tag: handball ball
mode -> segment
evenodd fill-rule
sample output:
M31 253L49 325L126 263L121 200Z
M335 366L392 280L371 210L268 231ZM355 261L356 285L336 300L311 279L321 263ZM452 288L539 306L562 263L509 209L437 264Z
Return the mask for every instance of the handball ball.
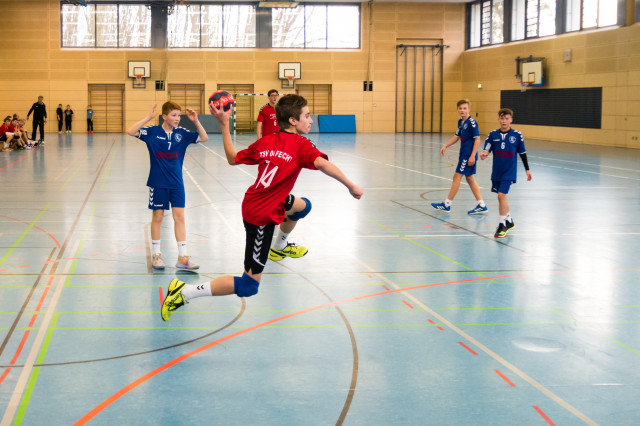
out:
M218 90L211 95L209 99L209 103L213 102L213 106L218 109L222 104L223 111L228 111L232 105L235 106L235 99L227 92L223 90Z

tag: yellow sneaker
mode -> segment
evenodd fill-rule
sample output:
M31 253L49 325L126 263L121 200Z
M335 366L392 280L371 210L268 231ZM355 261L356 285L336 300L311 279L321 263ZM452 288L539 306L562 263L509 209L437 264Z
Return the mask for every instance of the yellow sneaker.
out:
M170 284L168 288L167 294L163 302L161 310L161 314L163 321L169 321L172 315L173 311L177 310L180 307L187 303L183 296L181 292L186 284L178 279L173 279Z
M308 252L307 247L297 246L293 243L289 243L281 250L277 250L272 247L270 250L269 259L273 261L280 261L286 257L297 258L305 256Z

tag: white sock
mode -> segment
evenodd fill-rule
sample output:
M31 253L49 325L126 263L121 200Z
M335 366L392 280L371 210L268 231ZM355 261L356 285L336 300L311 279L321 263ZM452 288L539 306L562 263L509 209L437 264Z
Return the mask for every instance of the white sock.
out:
M212 296L210 284L208 281L204 283L196 284L187 284L182 290L182 294L187 302L192 299L200 297Z
M444 202L444 203L446 207L450 207L452 203L452 200L451 200L447 198Z
M277 235L274 245L275 250L281 250L285 248L287 244L288 233L284 233L283 231L279 229Z
M505 221L507 216L500 216L500 223L506 226L506 225Z
M152 240L152 244L153 252L154 254L159 253L161 253L161 240Z
M478 203L481 207L485 207L486 206L484 201L483 200L479 200Z
M177 242L179 252L179 256L182 257L186 255L187 253L187 242L185 241L180 241L182 242Z
M510 213L509 211L505 217L505 220L511 222L513 221L511 216Z

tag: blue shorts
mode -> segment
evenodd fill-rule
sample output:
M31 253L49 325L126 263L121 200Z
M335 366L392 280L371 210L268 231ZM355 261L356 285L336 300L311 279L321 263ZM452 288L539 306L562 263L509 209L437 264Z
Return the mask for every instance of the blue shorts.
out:
M467 163L469 158L469 156L461 157L459 159L458 166L457 164L456 172L461 174L464 175L472 175L476 174L476 167L478 159L476 154L476 161L473 166L469 166Z
M184 188L177 189L169 188L149 188L149 199L148 208L152 210L168 210L172 207L179 208L184 208L186 203L185 191Z
M508 194L510 187L514 182L512 181L492 181L492 183L491 192Z

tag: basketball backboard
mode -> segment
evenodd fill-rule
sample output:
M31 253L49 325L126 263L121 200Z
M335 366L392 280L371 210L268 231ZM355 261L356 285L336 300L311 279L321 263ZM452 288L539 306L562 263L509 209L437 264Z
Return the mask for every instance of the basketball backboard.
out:
M150 67L151 61L128 61L128 78L136 78L137 75L142 75L142 78L150 78Z

